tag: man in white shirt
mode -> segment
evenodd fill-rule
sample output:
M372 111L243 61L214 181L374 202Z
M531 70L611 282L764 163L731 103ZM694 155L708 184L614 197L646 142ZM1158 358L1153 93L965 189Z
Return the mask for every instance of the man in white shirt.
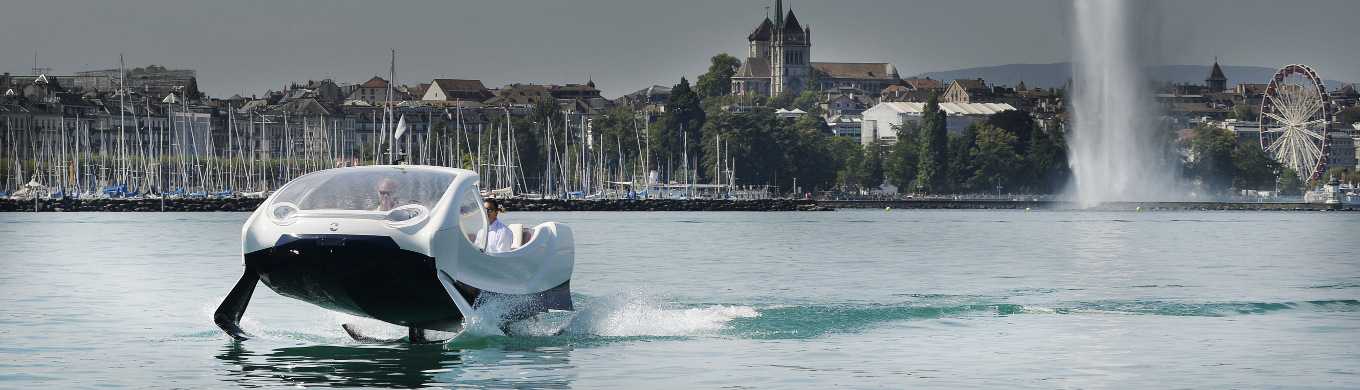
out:
M510 252L513 239L513 235L510 229L498 219L498 214L504 210L495 199L487 199L483 202L486 209L488 222L486 245L485 249L486 253L493 253Z
M399 188L399 184L394 180L390 178L383 178L379 183L377 187L379 206L378 204L377 211L389 211L397 206L397 201L396 194Z

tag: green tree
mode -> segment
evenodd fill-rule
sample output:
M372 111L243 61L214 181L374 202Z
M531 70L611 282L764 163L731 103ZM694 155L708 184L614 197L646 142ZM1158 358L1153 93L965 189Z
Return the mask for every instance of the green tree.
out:
M1304 183L1296 171L1290 168L1284 167L1278 181L1278 191L1281 196L1297 196L1302 195L1303 191Z
M1025 167L1032 173L1028 176L1030 189L1035 192L1052 193L1057 191L1065 186L1070 175L1065 138L1061 132L1056 130L1046 131L1037 129L1031 133L1031 137L1029 153L1025 157Z
M947 166L948 162L947 149L947 117L945 112L939 108L938 94L932 94L929 98L923 112L921 129L918 133L918 145L920 149L916 173L916 186L921 192L930 193L936 193L948 190Z
M916 179L916 170L919 163L919 148L916 142L920 131L915 122L905 122L896 128L897 141L887 149L886 156L880 165L886 176L887 181L898 187L903 192L911 191L912 185ZM885 149L875 144L874 148Z
M1358 171L1352 167L1330 167L1322 177L1322 182L1324 184L1334 178L1343 183L1360 183L1360 171Z
M863 148L864 160L861 187L865 189L871 189L879 187L883 183L885 176L884 149L886 149L881 143L881 141L875 140Z
M1245 104L1238 104L1234 106L1229 114L1230 118L1247 121L1253 121L1258 119L1258 115L1255 109L1249 105Z
M682 157L686 156L692 161L702 161L702 131L707 114L703 111L700 97L691 88L687 80L682 77L679 83L674 86L665 107L666 111L657 127L651 130L652 143L658 164L669 160L671 172L685 165ZM684 149L687 141L688 150Z
M974 171L972 177L968 181L970 187L976 190L1000 190L1010 187L1021 159L1015 147L1018 141L1017 136L1004 129L990 125L981 125L976 128L976 144L970 149L969 154L973 160Z
M846 190L851 190L862 188L867 181L865 167L865 154L864 149L857 141L844 137L832 137L832 147L841 163L841 168L837 173L837 182Z
M732 158L723 164L731 166L738 185L758 185L775 184L785 167L784 145L788 143L778 140L775 129L781 122L769 110L738 114L718 111L704 125L702 147L705 151L703 158L704 174L711 176L719 157L717 153L718 143L714 140L720 138L723 150L722 158Z
M785 92L777 95L769 97L766 103L766 106L774 109L784 108L788 108L792 106L793 102L798 96L787 92Z
M967 126L963 133L949 136L948 147L948 156L949 160L948 169L951 187L956 192L965 192L975 189L968 185L974 172L973 161L970 150L975 147L977 124Z
M733 77L741 66L740 60L726 53L721 53L712 57L710 65L707 72L699 76L695 86L702 98L706 99L708 98L729 95L731 92L731 77Z
M805 90L796 96L790 104L792 108L800 109L808 113L808 116L822 116L822 110L819 103L819 96L817 92L812 90Z
M1034 120L1029 112L1019 110L1013 110L1009 111L1003 111L992 115L987 118L986 123L992 126L1004 129L1017 137L1016 152L1023 155L1029 153L1030 141L1032 138L1032 134L1035 130Z
M1234 168L1233 181L1233 187L1240 189L1273 189L1277 178L1276 174L1282 166L1268 155L1257 143L1251 142L1237 143L1232 153L1232 159Z
M797 184L805 193L823 189L830 189L835 183L836 173L844 162L835 159L835 152L831 147L830 136L825 123L819 116L805 115L786 127L784 132L788 138L788 149L786 153L789 179L797 178ZM790 181L789 186L795 184Z
M608 165L613 165L615 170L621 167L629 173L645 173L647 167L640 167L641 151L645 149L645 145L643 124L634 111L625 106L618 106L592 118L591 125L593 130L601 144L603 156Z
M1235 136L1230 132L1223 129L1205 126L1194 129L1194 134L1190 141L1189 149L1191 160L1188 168L1192 175L1198 178L1206 191L1215 194L1219 194L1229 188L1232 183L1235 169L1232 156L1235 146Z

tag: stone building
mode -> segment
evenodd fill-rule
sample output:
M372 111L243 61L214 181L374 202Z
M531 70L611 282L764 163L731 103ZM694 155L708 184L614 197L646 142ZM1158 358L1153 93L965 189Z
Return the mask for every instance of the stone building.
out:
M784 11L781 0L776 0L775 20L765 17L748 36L748 54L731 81L733 94L740 95L764 95L797 94L809 87L824 90L851 88L875 94L890 85L899 83L901 79L895 67L889 63L811 62L811 26L801 24L792 10Z

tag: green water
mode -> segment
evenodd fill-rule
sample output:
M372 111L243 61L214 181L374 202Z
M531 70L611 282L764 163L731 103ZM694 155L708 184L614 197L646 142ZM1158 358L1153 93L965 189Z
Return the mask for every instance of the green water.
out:
M827 213L509 213L510 222L562 221L575 229L578 259L572 285L578 313L549 318L529 328L525 337L467 337L449 345L370 345L350 341L338 324L353 323L374 336L399 337L404 329L330 312L259 289L242 325L260 337L237 344L214 327L210 313L240 275L239 233L246 214L0 213L0 388L286 386L604 388L899 388L903 387L1092 388L1355 387L1360 364L1360 263L1356 249L1360 217L1342 213L915 211L847 210Z

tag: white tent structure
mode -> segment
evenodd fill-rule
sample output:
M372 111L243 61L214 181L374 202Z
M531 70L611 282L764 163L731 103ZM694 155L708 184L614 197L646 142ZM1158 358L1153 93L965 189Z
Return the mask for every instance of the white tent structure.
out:
M926 103L920 102L883 102L868 109L863 112L860 132L862 144L869 144L875 141L882 141L888 144L896 143L896 129L908 122L920 124ZM1013 106L1003 103L939 103L940 109L947 114L946 127L949 133L959 133L976 121L985 120L987 116L1006 111L1017 110Z

